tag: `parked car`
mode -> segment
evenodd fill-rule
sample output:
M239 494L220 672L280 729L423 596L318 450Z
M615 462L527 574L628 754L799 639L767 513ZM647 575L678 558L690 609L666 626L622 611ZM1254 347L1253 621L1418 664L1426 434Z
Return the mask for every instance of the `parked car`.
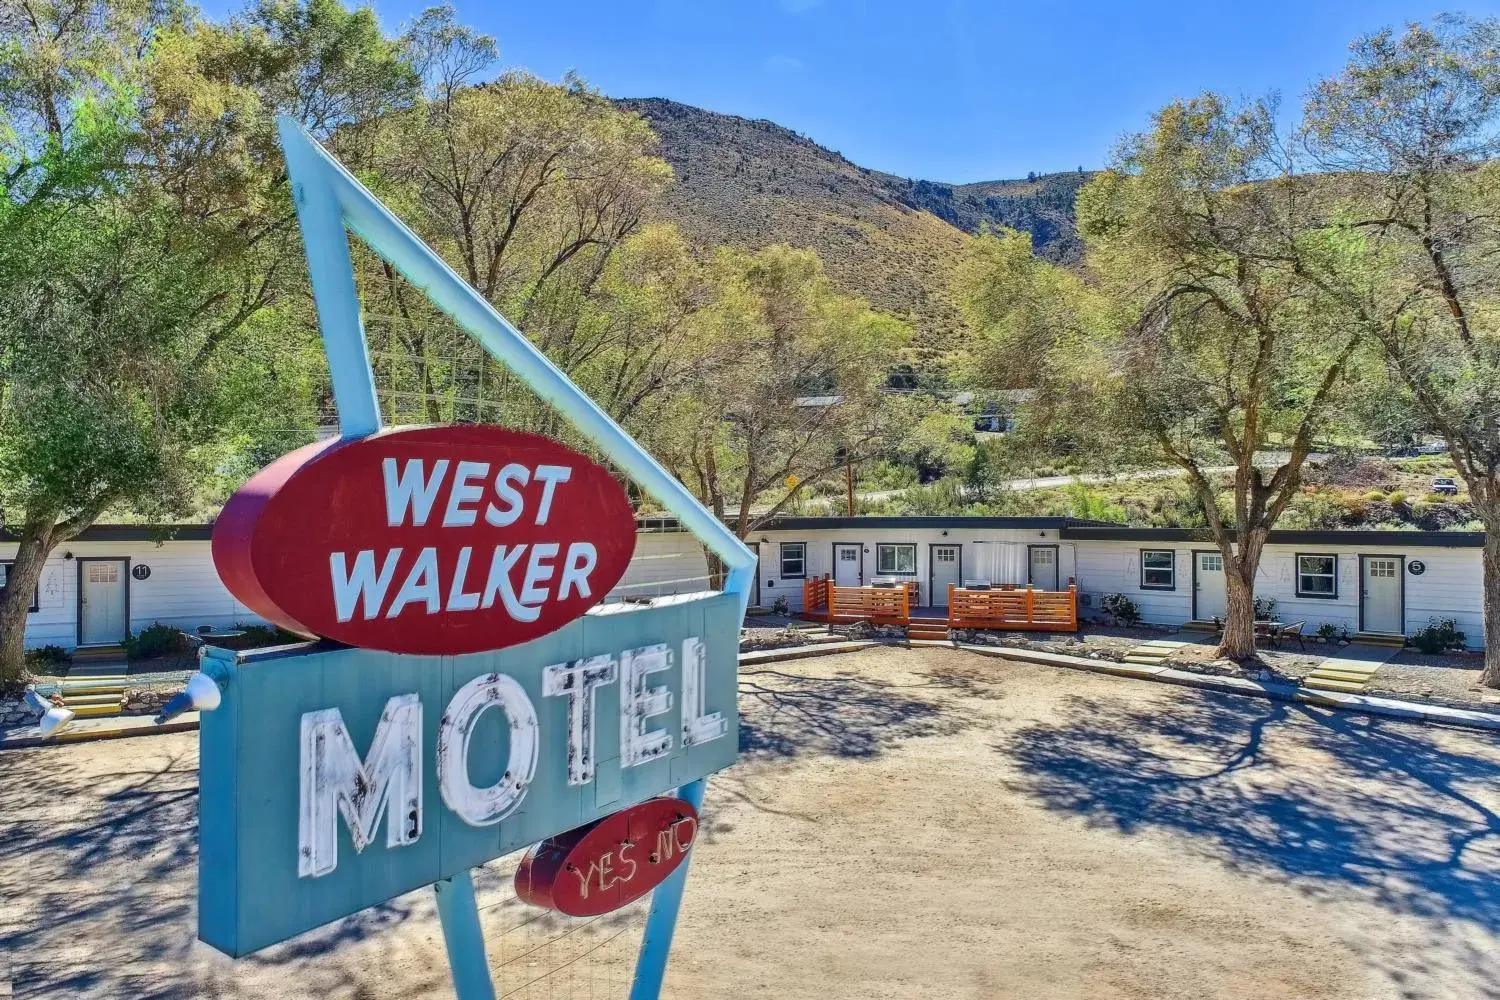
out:
M1415 449L1416 454L1421 455L1433 455L1446 453L1448 449L1447 443L1443 441L1435 441L1422 444Z
M1431 489L1432 492L1449 496L1456 496L1459 490L1455 480L1451 477L1436 477L1432 480Z

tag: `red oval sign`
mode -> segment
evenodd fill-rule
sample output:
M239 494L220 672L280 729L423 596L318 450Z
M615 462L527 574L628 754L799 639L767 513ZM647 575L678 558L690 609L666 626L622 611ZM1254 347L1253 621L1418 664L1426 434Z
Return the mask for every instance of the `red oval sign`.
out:
M499 427L462 425L395 429L358 439L318 443L284 456L257 474L229 500L213 528L212 547L216 567L227 588L254 612L290 630L389 652L436 655L487 651L525 642L560 628L600 601L621 579L635 550L634 514L626 493L605 467L549 438Z
M664 797L651 799L590 824L549 839L533 847L522 860L514 879L516 893L524 902L575 916L594 916L622 907L648 893L681 864L697 833L698 817L692 805L681 799Z

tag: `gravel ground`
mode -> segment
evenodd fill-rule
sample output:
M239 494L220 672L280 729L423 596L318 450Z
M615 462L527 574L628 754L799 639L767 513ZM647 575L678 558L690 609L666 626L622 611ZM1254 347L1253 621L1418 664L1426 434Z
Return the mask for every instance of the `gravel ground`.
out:
M1480 683L1483 661L1480 655L1430 655L1406 649L1380 668L1371 684L1371 692L1388 693L1395 696L1468 708L1487 708L1493 711L1500 700L1500 693L1483 687Z
M1500 998L1500 749L1493 737L1004 661L949 650L881 648L745 671L741 763L713 779L665 994L678 1000L968 998L1416 1000ZM196 738L182 734L9 753L0 758L0 952L11 965L16 997L378 1000L451 997L430 892L417 892L235 963L193 942ZM512 900L505 861L481 869L479 899L502 997L529 1000L622 999L640 923L639 910L591 923L541 919Z

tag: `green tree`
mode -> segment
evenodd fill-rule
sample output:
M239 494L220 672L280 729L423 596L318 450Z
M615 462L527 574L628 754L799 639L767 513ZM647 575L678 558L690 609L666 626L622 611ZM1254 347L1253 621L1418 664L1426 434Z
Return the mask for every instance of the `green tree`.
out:
M1306 105L1305 139L1316 164L1338 183L1323 224L1328 232L1355 250L1312 272L1352 321L1361 323L1386 354L1392 379L1429 426L1443 436L1484 528L1485 685L1500 688L1500 323L1500 103L1500 21L1441 18L1431 26L1410 25L1405 32L1382 31L1357 40L1344 71L1317 84Z
M801 495L841 473L847 463L860 464L887 454L914 416L911 402L883 391L887 376L910 336L905 325L834 289L814 252L776 245L752 254L724 249L706 267L714 298L695 316L702 359L672 397L669 409L655 428L642 428L676 476L743 539ZM715 583L723 570L710 554Z
M1113 168L1097 176L1079 195L1079 217L1090 281L1033 259L1011 234L979 240L958 276L970 325L985 333L976 368L993 385L1034 385L1039 399L1029 419L1110 435L1127 453L1145 449L1182 469L1226 564L1227 614L1220 654L1238 659L1254 656L1253 582L1268 533L1300 487L1303 465L1318 436L1328 431L1362 335L1358 324L1342 323L1301 276L1302 258L1330 252L1320 241L1300 241L1309 207L1304 185L1292 174L1273 126L1273 109L1261 103L1236 111L1212 95L1170 105L1154 117L1152 129L1124 141ZM1233 465L1228 508L1222 507L1209 468Z
M399 66L399 44L380 35L370 12L349 12L325 0L301 4L267 0L225 26L205 22L183 3L0 1L0 242L0 520L19 534L17 558L0 599L0 680L21 674L26 608L48 552L110 510L149 517L187 511L211 457L235 428L272 423L267 407L295 415L299 401L285 399L287 387L306 383L298 346L269 342L274 330L257 319L299 275L288 268L292 213L271 132L274 114L293 111L314 127L331 131L403 98L416 74Z

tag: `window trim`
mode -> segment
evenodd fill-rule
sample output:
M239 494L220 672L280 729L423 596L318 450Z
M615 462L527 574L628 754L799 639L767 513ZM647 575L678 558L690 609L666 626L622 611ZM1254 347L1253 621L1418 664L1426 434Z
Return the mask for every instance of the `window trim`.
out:
M34 588L32 601L30 603L27 613L30 614L38 613L40 609L39 601L40 581ZM15 560L10 559L6 560L0 560L0 566L6 567L6 572L7 588L9 579L10 567L14 565Z
M1338 598L1339 581L1339 558L1337 553L1321 552L1295 552L1294 556L1295 596L1299 598L1335 600ZM1303 579L1304 573L1301 567L1302 558L1319 558L1332 560L1331 574L1313 573L1306 575L1319 577L1331 576L1333 588L1329 593L1307 591L1303 587Z
M918 575L917 543L876 543L876 559L875 576L885 576L910 577L915 579ZM881 569L881 552L885 549L903 549L910 549L912 556L912 569L908 572L893 570L888 572Z
M784 541L779 543L778 556L778 567L782 580L790 579L803 580L807 578L807 543L803 541L796 541L790 542ZM802 565L801 571L795 574L786 572L786 560L789 547L799 548L801 552L800 558Z
M1138 549L1139 567L1139 588L1143 590L1166 591L1176 591L1176 549L1148 548ZM1150 567L1154 570L1168 569L1171 574L1171 584L1147 583L1146 578L1147 567L1146 562L1147 553L1154 554L1168 554L1170 559L1170 565L1166 567Z

